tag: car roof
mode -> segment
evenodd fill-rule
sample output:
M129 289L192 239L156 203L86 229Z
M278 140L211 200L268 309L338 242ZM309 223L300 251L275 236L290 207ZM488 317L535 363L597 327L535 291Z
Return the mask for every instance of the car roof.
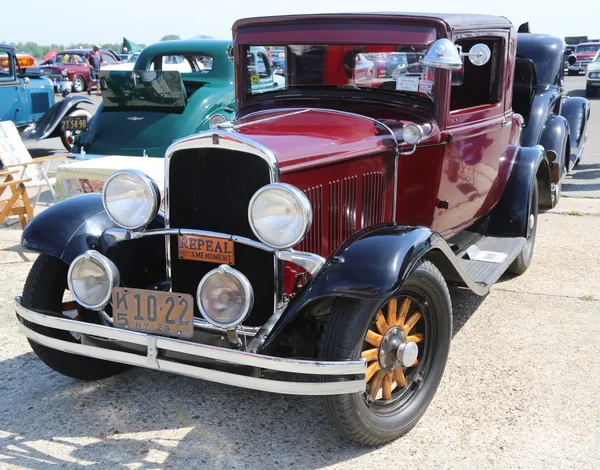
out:
M387 12L369 12L367 13L342 13L295 15L272 16L266 17L246 18L238 20L234 23L233 27L234 35L237 28L260 23L270 23L287 22L301 20L347 20L351 18L354 20L366 19L364 20L373 20L379 18L390 20L405 20L409 19L418 22L418 19L425 19L443 21L446 25L448 30L453 29L462 29L470 27L490 27L494 26L511 27L512 23L507 18L500 16L473 14L439 13Z
M548 53L554 52L552 51L560 52L566 45L565 41L561 38L547 34L531 33L518 33L517 48L527 46L545 49Z
M149 45L142 50L140 54L144 56L169 55L173 55L189 53L204 53L208 55L213 56L224 52L231 43L231 41L221 40L212 40L199 39L195 40L179 40L163 41Z
M11 45L7 44L0 43L0 49L7 49L13 51L15 51L15 47Z

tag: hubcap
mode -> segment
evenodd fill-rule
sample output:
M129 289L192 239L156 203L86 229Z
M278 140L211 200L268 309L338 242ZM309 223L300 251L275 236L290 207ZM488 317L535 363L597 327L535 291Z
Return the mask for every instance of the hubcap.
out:
M419 344L423 341L423 332L416 333L412 332L422 318L419 305L411 307L411 299L405 297L398 308L398 299L391 299L386 306L386 315L381 311L377 313L373 327L368 329L365 340L368 345L361 355L368 363L366 375L366 381L370 386L368 394L372 400L382 399L386 401L391 400L393 391L404 389L407 385L405 370L418 365ZM412 314L408 314L412 310Z

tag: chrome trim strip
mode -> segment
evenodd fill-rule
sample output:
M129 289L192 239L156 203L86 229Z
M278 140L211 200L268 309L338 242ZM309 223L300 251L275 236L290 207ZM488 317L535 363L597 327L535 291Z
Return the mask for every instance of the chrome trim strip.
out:
M156 229L137 231L130 231L125 229L115 228L111 228L103 231L103 236L110 238L111 242L117 243L128 240L142 238L150 236L165 236L182 234L185 235L194 235L216 237L223 238L272 253L280 260L293 262L307 270L313 275L323 266L326 260L321 256L308 252L296 251L292 249L278 250L260 242L243 237L227 234L202 230L188 229Z
M30 339L45 346L65 352L148 368L171 372L221 383L259 390L288 394L311 395L324 395L363 392L365 388L366 361L331 362L300 360L267 356L151 335L49 316L31 311L22 306L20 296L15 301L15 308L18 316L29 322L66 331L71 331L128 342L148 347L146 356L116 350L65 341L47 336L34 331L19 321L20 331ZM159 358L158 353L161 349L247 366L300 374L331 375L357 375L362 377L354 380L338 382L290 382L251 377L194 366L181 364L170 360Z

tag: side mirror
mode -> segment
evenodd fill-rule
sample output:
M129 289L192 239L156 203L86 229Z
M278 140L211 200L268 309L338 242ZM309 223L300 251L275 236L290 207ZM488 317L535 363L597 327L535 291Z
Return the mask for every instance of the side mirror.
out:
M474 45L468 53L463 53L461 47L457 46L448 39L443 38L434 42L427 51L424 56L420 61L421 64L428 67L455 70L459 70L463 68L461 57L468 56L472 64L478 66L485 65L489 60L491 56L491 52L488 46L482 43Z

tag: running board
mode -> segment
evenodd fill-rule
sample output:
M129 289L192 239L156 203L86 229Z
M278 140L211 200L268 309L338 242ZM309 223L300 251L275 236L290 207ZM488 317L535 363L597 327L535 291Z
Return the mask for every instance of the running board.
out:
M459 255L460 262L465 272L472 281L481 286L490 287L500 278L526 245L526 239L521 237L510 238L492 237L482 237L465 251Z

